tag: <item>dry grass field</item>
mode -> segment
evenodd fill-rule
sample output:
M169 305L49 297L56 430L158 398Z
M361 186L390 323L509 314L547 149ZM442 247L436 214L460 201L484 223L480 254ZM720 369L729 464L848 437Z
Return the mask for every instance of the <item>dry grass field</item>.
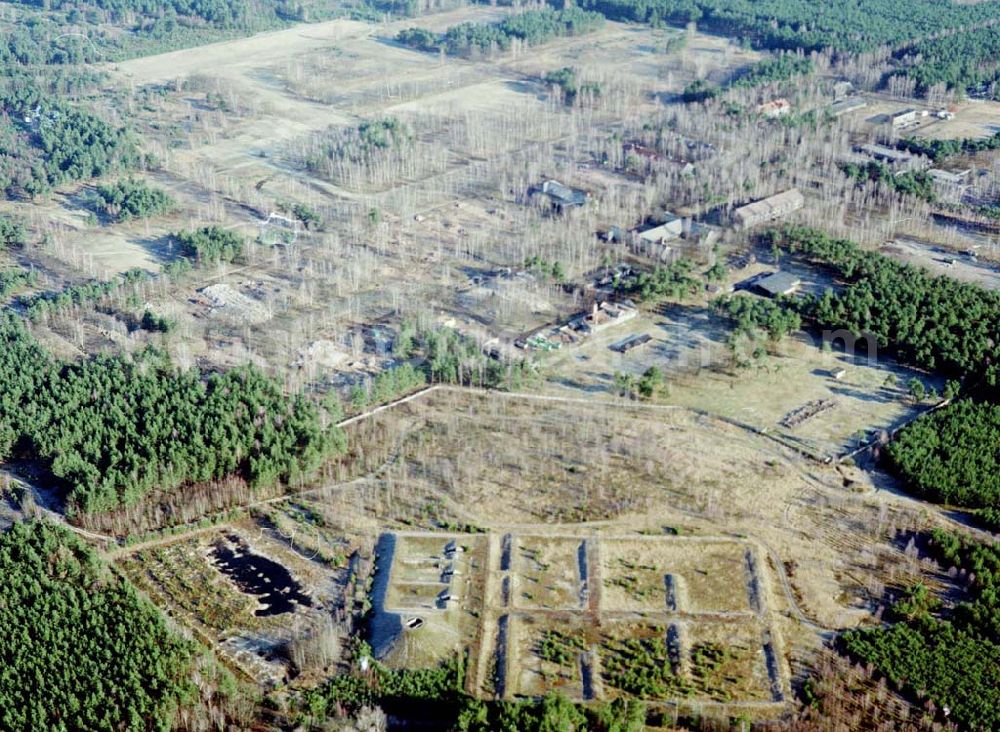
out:
M816 464L764 434L679 407L441 389L350 424L348 436L364 477L256 506L250 520L124 550L118 565L172 616L218 648L231 665L262 683L283 683L290 675L289 654L316 630L317 612L333 612L338 619L324 664L335 663L352 614L373 606L372 644L376 654L392 667L430 667L457 653L468 652L467 691L482 698L536 696L555 689L584 702L628 694L674 709L713 708L756 716L774 715L788 701L793 671L809 664L831 630L870 622L887 588L903 586L919 574L936 587L925 566L892 540L897 531L926 522L915 502L884 489L859 470ZM313 605L272 617L259 617L260 605L229 578L212 555L220 540L240 543L286 568ZM639 659L640 680L620 675L624 658Z
M511 589L512 603L515 608L527 610L535 609L556 610L580 609L581 605L581 581L578 557L583 549L582 541L573 539L532 537L519 537L512 549L513 563Z
M776 434L820 456L841 454L857 446L859 438L878 430L891 430L920 413L928 405L914 405L908 396L907 384L915 377L940 391L944 381L902 367L886 355L852 355L844 351L842 340L824 347L821 335L800 334L769 346L769 353L748 371L732 367L728 324L701 306L670 306L600 335L581 346L547 354L543 361L548 375L546 392L575 398L598 394L611 399L619 393L613 379L618 372L639 377L652 366L666 373L667 386L657 402L667 405L692 408ZM808 402L830 400L833 407L790 428L781 423ZM623 355L612 347L633 334L648 334L652 341Z
M995 101L979 100L969 100L955 105L955 117L950 120L939 120L927 126L922 130L921 134L932 139L957 139L989 137L1000 131L1000 103Z
M917 502L893 492L855 468L817 465L768 435L678 407L497 394L479 396L444 389L350 426L351 438L373 473L364 488L364 498L338 494L329 505L388 520L401 528L411 523L416 496L439 495L441 516L454 523L531 536L532 556L519 556L516 543L511 545L510 565L514 570L505 593L497 556L501 542L493 540L485 598L509 598L511 612L577 612L594 601L594 592L583 593L578 552L583 537L565 540L566 526L581 523L596 536L634 532L637 540L666 531L697 537L745 537L761 548L754 553L756 568L768 571L757 590L767 612L774 613L793 665L811 655L826 628L851 626L869 620L887 587L898 586L923 566L901 558L902 548L889 542L897 530L925 522ZM655 577L660 563L678 563L677 598L697 612L751 612L744 553L716 541L676 561L669 555L638 556L629 541L616 556L615 544L605 542L587 566L591 579L601 578L601 611L641 612L643 606L665 609L665 585ZM521 594L528 585L535 607L526 609ZM542 523L559 525L540 533Z
M608 540L601 543L602 576L604 580L602 608L607 611L634 611L671 609L676 612L695 614L749 613L752 608L749 600L746 553L749 548L737 542L716 542L676 540L669 542L638 538L634 540Z

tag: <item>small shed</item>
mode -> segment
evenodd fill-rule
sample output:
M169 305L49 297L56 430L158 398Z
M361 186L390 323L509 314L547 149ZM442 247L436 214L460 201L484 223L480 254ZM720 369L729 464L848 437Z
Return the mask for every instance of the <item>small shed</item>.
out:
M860 96L849 96L851 97L840 98L828 107L829 112L836 117L865 108L868 104L867 100Z
M546 180L540 188L536 188L533 192L539 192L549 198L555 208L560 211L570 208L583 206L586 202L587 198L586 192L581 190L572 188L556 180Z
M776 118L786 116L790 114L792 110L790 102L784 98L780 98L758 105L757 109L757 113L762 116L769 118Z
M616 225L611 225L603 234L604 241L611 243L620 243L624 241L626 236L626 232L624 228Z
M785 272L775 272L760 279L754 283L754 288L758 293L772 298L784 295L790 295L796 292L801 284L801 279L791 273Z
M912 108L908 108L893 113L889 115L890 122L893 128L899 129L916 123L918 118L918 111Z

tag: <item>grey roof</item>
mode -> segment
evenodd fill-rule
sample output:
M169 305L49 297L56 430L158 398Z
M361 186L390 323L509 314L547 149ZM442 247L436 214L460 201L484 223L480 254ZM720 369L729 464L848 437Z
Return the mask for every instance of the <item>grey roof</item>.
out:
M927 171L930 176L936 181L951 184L961 184L972 171L968 169L955 172L933 168Z
M586 201L586 193L580 190L571 188L555 180L548 180L543 183L541 191L557 202L563 205L583 205Z
M901 163L911 161L915 159L911 153L882 145L874 144L864 144L859 146L858 150L875 158Z
M666 221L660 225L638 232L638 236L643 240L648 242L657 243L662 241L675 239L681 236L683 232L683 220L678 217L668 213Z
M798 189L794 188L789 190L738 208L735 213L738 220L754 222L767 220L782 216L800 208L804 205L804 197Z
M868 103L867 100L862 97L855 96L842 99L836 101L830 105L829 109L832 114L837 116L866 107Z
M787 293L793 290L799 286L801 282L800 278L788 272L779 271L762 278L755 283L756 288L770 295L774 296Z

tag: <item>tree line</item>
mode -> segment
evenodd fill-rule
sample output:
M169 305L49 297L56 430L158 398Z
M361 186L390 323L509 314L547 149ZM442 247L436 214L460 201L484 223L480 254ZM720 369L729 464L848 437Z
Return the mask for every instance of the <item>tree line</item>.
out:
M775 301L754 297L733 296L718 298L713 304L713 310L734 322L737 331L752 337L758 330L764 331L772 341L780 341L784 336L801 329L801 317L795 310Z
M933 86L942 85L953 90L965 91L969 89L993 85L1000 79L1000 66L997 61L1000 56L1000 31L995 25L997 18L995 14L989 22L920 40L897 50L893 56L905 67L894 73L905 75L916 82L916 90L925 95Z
M529 46L536 46L558 37L579 35L594 31L603 26L604 18L600 13L586 11L574 6L559 10L547 7L513 14L496 23L477 23L469 22L451 27L443 35L437 35L425 29L411 28L400 31L395 38L398 42L415 49L428 52L444 51L452 55L486 54L493 52L508 50L516 39Z
M140 268L134 268L122 274L120 279L106 281L100 280L71 284L58 291L45 291L18 298L18 305L23 308L27 316L34 322L39 322L54 314L63 313L88 303L94 303L121 289L148 281L151 275Z
M13 0L19 4L31 6L41 9L57 10L90 6L110 13L115 18L122 18L129 15L148 16L169 16L195 18L210 23L226 26L236 25L248 16L252 10L260 10L256 3L245 0L88 0L84 4L74 0Z
M16 68L35 67L70 67L78 64L103 62L162 52L175 48L277 27L289 21L306 20L308 2L296 0L164 0L85 0L71 2L67 0L11 0L18 8L18 22L0 34L0 68L6 71Z
M488 702L470 697L465 692L465 655L453 656L436 667L423 669L390 669L371 658L371 649L365 642L357 642L352 652L352 671L332 677L318 687L304 693L298 700L299 718L302 723L315 723L343 717L362 707L376 704L403 718L440 721L442 728L463 732L632 732L645 730L646 708L641 702L619 699L598 706L582 707L555 693L550 693L539 700L512 702ZM360 671L361 657L367 658L367 671Z
M873 182L883 186L894 192L904 195L910 195L931 203L935 201L937 197L934 187L934 179L925 171L914 171L896 172L884 162L871 160L866 163L859 163L847 162L840 165L841 170L850 178L856 181L859 185L868 182Z
M21 320L7 311L0 318L0 438L0 460L22 455L39 461L65 486L69 512L98 512L135 504L153 489L177 490L186 484L208 482L236 474L255 487L293 481L315 470L329 454L343 449L343 435L335 426L324 426L318 407L303 395L286 396L278 383L251 366L213 374L177 369L163 353L150 349L130 357L104 355L78 362L61 361L50 356L29 333Z
M13 217L0 215L0 251L4 251L12 248L20 248L24 246L28 243L28 232L23 220Z
M514 390L520 388L535 375L535 364L522 359L508 359L499 354L488 354L476 340L451 328L443 327L420 328L410 323L404 323L394 346L394 354L403 359L421 359L424 380L431 383L457 384L481 388ZM406 371L402 371L396 382L416 387L418 378Z
M812 74L815 67L810 59L787 53L772 59L766 59L750 66L725 84L720 86L702 79L697 79L689 84L682 93L682 98L685 103L705 102L719 96L726 91L733 89L750 89L767 84L789 80L796 77Z
M930 139L907 137L898 140L896 144L897 148L914 154L926 156L936 163L940 163L950 158L960 155L973 155L980 152L1000 149L1000 131L984 138Z
M998 6L992 2L964 5L927 0L914 0L903 7L892 0L861 0L824 4L820 7L809 0L625 0L578 0L581 8L602 13L607 19L630 22L685 25L694 21L701 30L745 40L756 48L814 51L829 49L854 53L869 51L885 46L894 47L950 29L980 26L996 19Z
M651 271L641 271L634 280L620 285L620 289L626 293L644 300L668 298L677 300L681 300L699 291L702 286L697 277L692 274L694 267L693 261L686 259L678 259L677 261L666 266L657 266Z
M577 70L572 67L563 67L557 70L549 72L544 75L543 80L547 85L558 89L566 106L573 106L578 99L595 99L601 96L601 85L596 82L583 82L579 80ZM557 261L553 266L557 265L562 266Z
M366 166L370 165L379 157L392 152L407 149L412 145L413 133L405 123L394 117L384 117L364 121L355 127L340 129L331 128L328 132L315 136L311 142L311 148L305 157L305 166L309 171L334 179L337 166L345 162Z
M22 289L35 286L38 281L37 271L15 268L13 269L0 270L0 300L4 300L11 295Z

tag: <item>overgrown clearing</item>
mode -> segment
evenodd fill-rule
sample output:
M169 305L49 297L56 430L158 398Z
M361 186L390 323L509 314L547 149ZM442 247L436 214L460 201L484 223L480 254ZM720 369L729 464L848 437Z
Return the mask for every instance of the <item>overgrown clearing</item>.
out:
M290 679L306 689L318 671L341 664L354 618L367 607L366 595L375 611L370 629L374 652L393 668L428 668L467 652L466 691L482 698L534 696L551 689L584 701L634 696L687 709L693 704L766 716L786 703L790 692L788 670L811 656L820 642L821 628L855 624L869 613L874 597L921 571L884 540L921 521L912 502L872 491L862 474L806 467L803 457L762 435L685 410L627 405L598 409L568 400L442 390L356 422L346 429L363 478L252 509L253 519L138 548L119 561L134 581L241 672L268 683ZM313 603L273 617L259 616L260 600L234 584L212 559L213 547L238 538L250 551L284 566ZM335 616L318 663L302 671L288 660L294 649L324 629L322 614ZM648 652L656 674L625 678L617 658ZM540 520L592 524L542 527ZM845 475L852 476L853 492L842 489ZM397 530L374 542L385 525ZM623 477L612 495L603 487Z
M859 622L886 586L904 581L899 568L888 571L897 550L879 540L917 519L915 502L878 492L860 471L816 467L782 444L729 423L687 411L619 404L597 408L569 400L455 393L441 390L350 426L348 439L373 475L347 493L337 492L310 502L331 511L357 511L401 526L440 530L437 549L422 560L430 567L441 561L449 527L468 525L492 531L487 590L466 597L486 597L485 604L506 607L511 617L506 633L516 632L518 616L586 616L595 593L580 593L580 551L591 535L568 535L565 526L540 532L522 527L547 522L593 521L599 549L587 548L589 577L601 582L600 613L667 612L668 591L662 566L673 565L679 578L671 586L672 601L689 612L752 617L754 605L746 583L746 556L739 542L712 540L721 532L744 534L767 549L753 554L767 611L774 615L790 659L814 646L815 632L793 620L792 602L812 621L830 627ZM693 535L696 550L680 551L682 544L642 536L666 531ZM564 679L555 683L576 688L576 677L533 661L533 669ZM508 554L509 580L500 571L504 532L512 533ZM486 622L481 637L492 638L499 634L499 622ZM772 574L780 561L790 595ZM442 631L445 649L454 649L456 635ZM544 630L538 620L524 632L533 637ZM429 588L419 601L431 605L435 592ZM435 496L431 513L423 496ZM639 532L629 539L620 534L625 530ZM490 675L481 667L482 684Z
M618 392L613 376L619 372L639 377L652 366L666 373L666 386L659 403L703 411L779 436L818 457L836 456L850 451L880 430L892 430L920 414L928 405L915 404L907 392L909 382L915 378L940 391L945 380L904 368L885 353L872 355L846 350L843 335L825 338L823 333L801 333L768 346L768 351L748 369L735 368L728 327L705 306L668 307L574 349L547 357L544 362L550 371L548 392L572 398L598 394L613 398ZM622 354L612 347L630 335L647 334L653 339L641 348ZM792 419L799 410L819 401L829 402L831 407L800 421Z
M788 679L767 595L773 584L762 564L764 552L751 543L718 539L552 533L511 532L472 535L398 533L382 537L376 586L374 626L375 654L400 667L433 666L456 653L469 652L470 665L465 687L473 694L504 698L539 696L556 689L573 699L592 700L626 695L652 702L712 701L731 705L781 704L788 694ZM637 680L644 661L635 656L635 644L650 648L653 677ZM621 602L622 585L632 588L629 602ZM655 575L659 586L647 591L646 583ZM379 600L384 582L385 602Z
M213 646L233 669L261 684L285 683L290 674L308 672L314 668L296 668L295 644L326 631L332 638L326 661L318 667L333 665L339 660L339 647L349 633L343 622L353 600L350 594L354 582L347 561L358 544L342 534L318 546L294 531L284 533L262 515L260 522L244 522L138 548L119 560L118 565L132 582L177 620L192 630L198 639ZM252 586L253 575L243 577L238 571L226 569L221 557L235 550L237 557L265 559L261 587ZM282 512L296 513L293 506L286 506ZM285 597L299 598L285 603Z

